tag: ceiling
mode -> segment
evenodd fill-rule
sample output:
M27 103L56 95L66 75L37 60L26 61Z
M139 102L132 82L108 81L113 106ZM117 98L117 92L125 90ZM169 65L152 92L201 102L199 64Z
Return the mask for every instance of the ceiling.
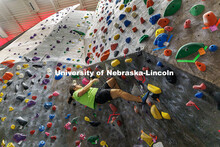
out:
M99 0L0 0L0 29L2 29L7 35L7 37L5 38L0 37L0 46L4 45L6 43L23 32L27 30L39 22L57 12L58 11L63 9L63 8L78 4L80 4L80 9L84 9L90 11L94 11L96 8L97 4Z

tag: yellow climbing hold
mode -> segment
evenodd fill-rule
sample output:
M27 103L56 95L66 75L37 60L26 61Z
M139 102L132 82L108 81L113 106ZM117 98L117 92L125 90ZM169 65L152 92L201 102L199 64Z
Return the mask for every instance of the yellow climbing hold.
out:
M13 123L11 126L12 131L13 130L15 129L15 125Z
M126 7L125 12L129 13L130 12L132 8L130 7Z
M4 138L1 143L1 146L4 147L5 147L5 143Z
M80 24L77 24L77 27L80 27Z
M154 144L152 137L148 135L144 132L143 131L142 129L141 131L142 135L141 133L141 139L145 141L149 146L152 146L153 142Z
M2 102L2 100L4 99L0 98L0 102Z
M90 17L88 17L88 16L84 16L85 19Z
M16 75L20 75L20 73L18 72L16 72Z
M4 83L7 84L8 82L8 80L4 80Z
M162 92L160 88L155 86L151 84L148 84L148 87L147 87L149 91L150 91L155 94L160 94Z
M165 112L161 112L162 117L165 119L169 119L170 121L171 118L169 114Z
M96 75L97 78L100 78L100 75Z
M155 33L155 37L156 37L160 34L165 33L165 29L163 28L159 28L161 29L157 29Z
M7 117L2 117L1 120L2 121L4 122L6 118Z
M0 94L0 96L1 98L4 94L2 91Z
M151 105L153 106L151 107L150 111L152 115L155 119L162 119L162 117L159 111L155 105Z
M14 108L13 107L9 107L9 110L10 112L14 110Z
M92 44L89 44L89 48L91 48Z
M90 122L90 120L86 115L84 118L85 121Z
M118 35L117 33L114 37L114 40L118 40L120 37L119 33Z
M76 68L82 68L82 66L78 65L76 65Z
M4 89L8 86L5 85L1 88Z
M122 10L124 8L124 4L121 4L119 8L119 10Z
M132 62L132 58L127 58L129 59L125 59L126 64L127 63L131 63Z
M29 64L23 64L23 69L25 69L29 67Z
M120 61L117 59L116 59L112 61L111 64L112 67L115 67L120 64Z
M104 146L108 147L107 143L105 142L107 141L102 141L101 140L100 145L104 147Z
M25 99L25 103L28 103L29 99Z
M15 145L11 142L9 143L8 143L7 147L15 147Z

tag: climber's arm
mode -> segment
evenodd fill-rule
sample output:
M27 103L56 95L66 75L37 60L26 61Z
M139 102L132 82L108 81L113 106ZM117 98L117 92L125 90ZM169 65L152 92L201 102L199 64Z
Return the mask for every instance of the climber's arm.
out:
M78 96L79 97L80 97L86 93L94 83L100 81L98 79L94 79L92 80L84 87L79 91Z

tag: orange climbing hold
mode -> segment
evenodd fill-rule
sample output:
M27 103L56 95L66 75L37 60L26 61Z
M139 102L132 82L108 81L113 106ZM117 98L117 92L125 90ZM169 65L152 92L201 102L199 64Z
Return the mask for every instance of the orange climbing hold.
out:
M13 77L13 73L10 72L6 72L3 76L2 78L5 80L9 80Z
M168 49L164 50L164 55L167 56L171 56L172 54L172 50Z
M66 71L67 69L67 71L71 71L71 67L67 67Z
M132 11L135 11L137 8L135 4L132 9Z
M200 71L205 71L206 69L206 65L203 63L196 61L195 64Z
M154 4L153 0L147 0L147 8L148 8L154 5Z
M211 11L208 12L203 15L203 21L205 26L209 27L215 25L216 25L217 21L217 16L216 18L215 14Z
M131 29L134 31L132 32L136 32L137 30L137 28L135 27Z
M16 60L7 60L2 62L1 63L1 64L6 66L10 68L12 68L14 65L14 61Z
M106 50L105 52L101 54L100 62L101 61L102 62L108 59L108 58L110 54L110 50Z
M163 28L169 24L170 20L167 18L160 18L157 23L157 24Z

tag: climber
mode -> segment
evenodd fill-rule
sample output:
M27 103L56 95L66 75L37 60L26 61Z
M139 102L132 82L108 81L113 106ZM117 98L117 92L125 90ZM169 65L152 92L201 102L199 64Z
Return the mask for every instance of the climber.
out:
M134 101L139 102L145 104L147 100L146 100L148 96L148 92L145 94L141 96L135 96L128 93L120 89L120 88L115 78L110 78L105 84L99 88L95 88L91 87L93 84L99 81L98 79L94 79L92 80L84 87L76 83L73 83L70 87L69 91L71 95L71 97L69 97L68 101L69 105L73 99L73 98L80 103L93 109L95 109L97 104L102 104L106 103L106 102L120 97L126 100L130 101Z

